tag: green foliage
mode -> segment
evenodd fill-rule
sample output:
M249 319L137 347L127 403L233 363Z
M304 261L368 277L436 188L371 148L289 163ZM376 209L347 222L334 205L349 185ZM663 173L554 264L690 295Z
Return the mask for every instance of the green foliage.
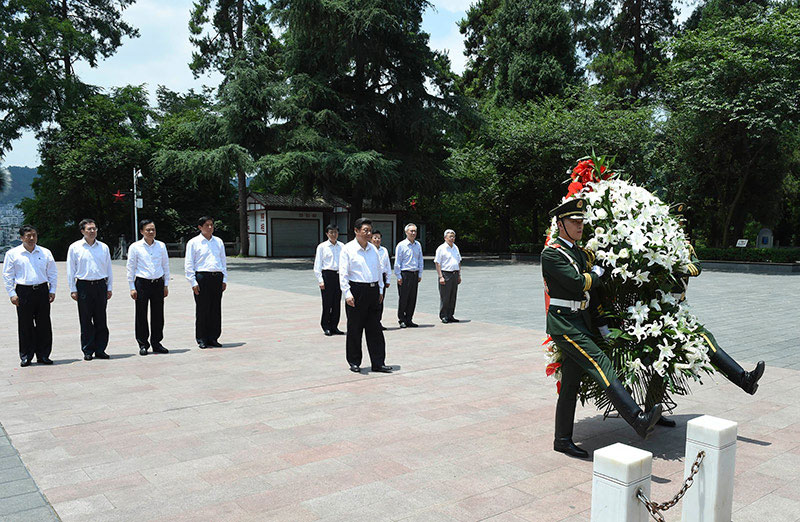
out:
M762 248L726 248L696 247L695 249L699 259L703 261L730 261L753 262L788 263L797 263L800 259L800 248L774 248L770 249Z
M25 129L39 130L44 123L56 120L60 111L76 107L97 91L93 87L85 85L73 74L74 62L83 61L96 68L99 59L111 56L122 43L122 37L138 37L138 31L122 20L122 11L136 0L14 0L0 3L0 115L0 156Z

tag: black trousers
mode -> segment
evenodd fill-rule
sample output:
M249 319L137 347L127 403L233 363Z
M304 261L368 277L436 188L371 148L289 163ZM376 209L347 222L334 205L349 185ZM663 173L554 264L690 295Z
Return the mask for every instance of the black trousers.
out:
M79 280L75 283L78 295L78 311L81 330L81 348L84 354L89 355L100 353L105 353L109 338L106 313L107 305L107 281L104 279L95 281Z
M223 272L196 272L195 276L199 287L199 294L194 295L196 306L196 316L195 329L197 342L217 341L221 333L221 309Z
M321 326L323 330L337 330L340 318L341 304L341 299L342 295L339 280L338 272L333 270L323 270L322 275L325 288L321 289L322 303L322 307Z
M419 273L416 271L401 271L402 284L398 284L399 300L397 314L399 322L407 323L412 322L413 316L415 309L417 297Z
M440 310L439 315L440 319L449 319L453 318L456 304L457 293L458 287L459 271L442 271L442 275L445 281L444 285L439 284L440 304Z
M50 316L49 285L45 283L36 286L16 285L16 292L19 300L17 308L18 324L19 350L20 359L32 360L35 354L38 360L48 358L52 350L52 330Z
M385 361L385 341L379 318L380 289L377 283L373 285L350 282L351 290L355 303L355 307L345 306L347 319L346 346L346 356L349 364L361 365L362 355L362 332L365 332L367 345L371 363L373 369L383 366Z
M161 342L163 338L164 312L164 281L163 277L153 281L137 277L134 282L137 298L135 302L135 337L140 348L145 348L161 346ZM150 308L150 328L148 324L147 313Z

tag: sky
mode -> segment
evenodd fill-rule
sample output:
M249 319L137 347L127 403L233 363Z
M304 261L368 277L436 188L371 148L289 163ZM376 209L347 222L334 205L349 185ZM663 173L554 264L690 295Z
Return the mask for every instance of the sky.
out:
M220 76L208 75L195 79L188 67L193 49L189 41L188 20L193 0L138 0L124 12L122 17L130 24L139 29L140 37L135 39L126 39L115 55L99 63L97 68L91 68L82 63L76 65L76 72L84 82L108 89L117 86L146 84L154 103L155 88L161 84L174 91L183 92L191 88L198 90L204 85L217 86ZM427 10L424 16L423 29L430 34L430 45L433 49L447 50L455 72L462 73L467 59L463 56L463 41L456 24L465 15L465 11L474 0L432 0L434 7ZM39 162L36 139L33 133L27 133L20 139L15 141L3 161L4 165L36 167Z

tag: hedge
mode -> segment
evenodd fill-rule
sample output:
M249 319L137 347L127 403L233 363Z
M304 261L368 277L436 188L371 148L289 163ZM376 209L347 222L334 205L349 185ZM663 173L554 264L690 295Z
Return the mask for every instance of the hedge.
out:
M730 261L753 262L790 263L800 262L800 248L775 248L771 249L759 248L714 248L697 246L696 252L701 261ZM510 244L510 251L514 253L531 253L536 254L541 253L544 244L530 243Z

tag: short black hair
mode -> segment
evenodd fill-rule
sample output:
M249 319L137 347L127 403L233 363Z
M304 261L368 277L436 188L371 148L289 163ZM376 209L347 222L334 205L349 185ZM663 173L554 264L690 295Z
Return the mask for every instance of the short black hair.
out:
M372 232L373 236L376 235L381 235L382 237L382 234L380 230L373 230Z
M332 230L336 230L338 233L338 226L334 224L328 224L325 229L325 231L326 233Z
M139 231L143 231L144 227L150 224L152 224L155 222L151 219L146 218L139 221Z
M84 218L79 224L79 228L82 232L85 229L86 225L91 224L96 224L95 220L94 220L90 218Z
M199 218L198 221L197 225L199 226L203 226L209 220L213 222L214 221L213 217L206 215Z
M368 218L362 217L357 219L354 223L354 229L356 230L360 230L363 226L364 225L372 225L372 221Z
M24 237L27 233L32 231L37 233L38 236L38 230L34 227L32 225L24 224L19 228L19 233L20 237Z

